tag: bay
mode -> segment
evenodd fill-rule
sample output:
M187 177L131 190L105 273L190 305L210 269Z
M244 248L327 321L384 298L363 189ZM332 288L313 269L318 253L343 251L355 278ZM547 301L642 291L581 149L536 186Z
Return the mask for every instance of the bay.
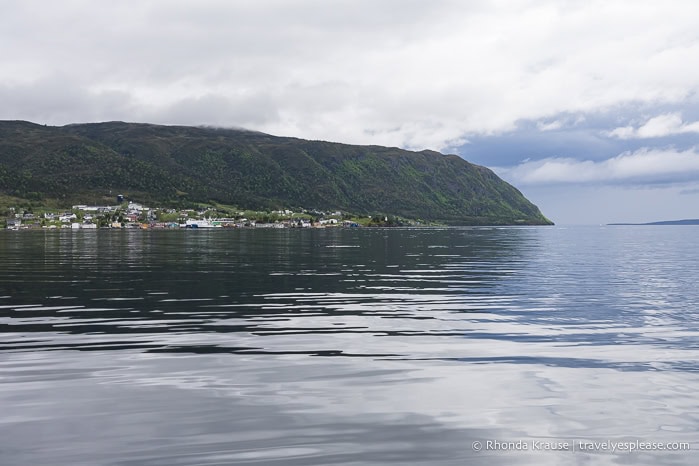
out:
M699 432L699 229L691 226L615 226L611 227L562 227L391 229L129 231L0 232L0 465L125 465L576 464L694 464Z

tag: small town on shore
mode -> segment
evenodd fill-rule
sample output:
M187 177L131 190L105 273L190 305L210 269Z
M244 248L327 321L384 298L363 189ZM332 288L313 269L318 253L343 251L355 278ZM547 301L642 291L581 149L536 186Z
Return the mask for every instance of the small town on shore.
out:
M26 208L10 207L6 212L5 228L9 230L63 229L80 230L113 229L245 228L332 228L342 227L349 228L377 226L397 226L420 225L420 222L410 221L382 215L367 216L363 217L340 211L324 211L301 209L289 209L265 211L239 210L211 205L185 209L177 209L161 207L149 207L135 201L125 201L123 196L118 195L116 205L73 205L71 209Z

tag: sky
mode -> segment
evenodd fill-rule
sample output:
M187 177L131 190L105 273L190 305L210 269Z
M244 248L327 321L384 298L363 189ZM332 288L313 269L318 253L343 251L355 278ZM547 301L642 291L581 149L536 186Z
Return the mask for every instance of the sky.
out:
M434 0L124 0L115 3L86 0L0 0L0 120L25 120L51 125L118 120L151 123L240 127L278 135L356 144L378 144L414 150L430 149L457 154L471 162L489 167L520 190L557 224L592 224L699 218L699 5L693 0L637 1L509 0L488 1Z

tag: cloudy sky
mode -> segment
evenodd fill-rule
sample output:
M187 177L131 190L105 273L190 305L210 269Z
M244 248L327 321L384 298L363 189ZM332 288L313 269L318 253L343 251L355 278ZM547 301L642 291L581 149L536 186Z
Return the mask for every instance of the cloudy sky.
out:
M243 127L273 134L360 144L380 144L419 150L427 148L452 153L491 168L522 191L558 224L699 218L699 5L693 0L635 1L510 0L490 1L432 0L128 0L113 2L78 0L0 0L0 119L19 119L48 124L118 120L155 123Z

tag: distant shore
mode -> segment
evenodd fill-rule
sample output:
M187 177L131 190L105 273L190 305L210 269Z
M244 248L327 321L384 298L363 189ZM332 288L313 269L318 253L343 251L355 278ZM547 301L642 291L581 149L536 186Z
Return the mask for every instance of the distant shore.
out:
M648 225L699 225L699 219L686 219L682 220L663 221L644 223L612 223L606 224L610 226L631 225L639 226Z

